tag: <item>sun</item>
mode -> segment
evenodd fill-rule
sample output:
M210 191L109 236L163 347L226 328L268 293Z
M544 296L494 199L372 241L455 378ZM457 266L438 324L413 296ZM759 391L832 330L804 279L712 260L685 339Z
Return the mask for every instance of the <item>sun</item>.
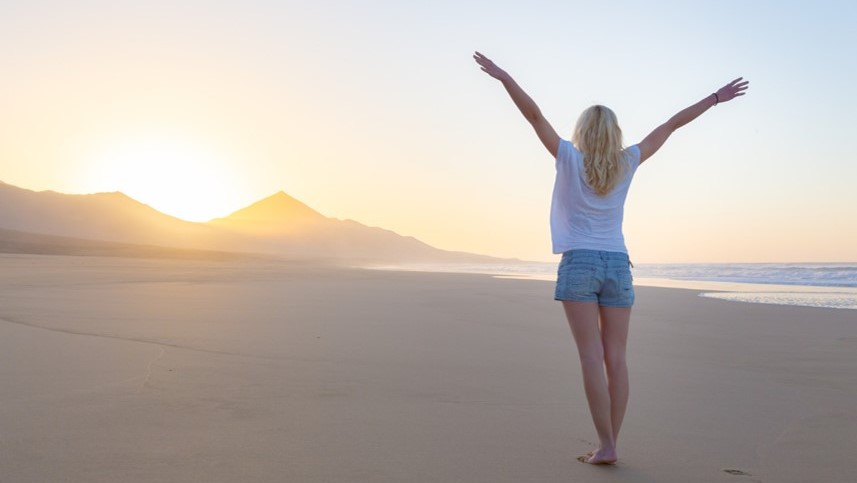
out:
M213 218L223 216L234 209L234 197L238 175L221 154L201 143L172 136L157 136L122 140L106 144L95 157L89 181L96 191L119 191L166 214L189 221L207 221Z

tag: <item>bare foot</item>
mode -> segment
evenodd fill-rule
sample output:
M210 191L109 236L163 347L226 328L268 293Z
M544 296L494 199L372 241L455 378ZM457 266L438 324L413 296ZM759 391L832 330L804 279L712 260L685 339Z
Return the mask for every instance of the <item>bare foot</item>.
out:
M611 449L599 449L593 452L590 452L577 458L579 461L590 464L597 465L611 465L616 463L618 459L616 453L615 448Z

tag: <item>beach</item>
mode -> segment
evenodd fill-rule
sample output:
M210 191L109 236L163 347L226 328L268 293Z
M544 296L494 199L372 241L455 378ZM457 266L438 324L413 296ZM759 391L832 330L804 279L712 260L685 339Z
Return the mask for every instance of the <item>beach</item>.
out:
M698 290L638 286L628 348L631 399L619 443L619 464L597 468L574 459L594 447L596 439L583 392L576 350L551 282L502 278L476 274L398 272L328 267L302 262L251 260L160 260L0 254L0 482L66 482L607 482L847 482L857 480L853 452L857 439L857 311L757 304L700 297Z

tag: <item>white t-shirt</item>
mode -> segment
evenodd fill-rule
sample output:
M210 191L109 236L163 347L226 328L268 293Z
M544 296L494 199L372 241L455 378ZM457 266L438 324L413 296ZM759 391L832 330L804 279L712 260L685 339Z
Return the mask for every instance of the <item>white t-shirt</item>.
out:
M557 173L552 198L550 217L553 253L557 254L574 249L586 249L627 253L622 228L625 201L632 178L640 163L640 150L636 144L625 149L628 166L621 181L606 196L599 196L588 186L583 161L583 154L569 141L560 139L556 162Z

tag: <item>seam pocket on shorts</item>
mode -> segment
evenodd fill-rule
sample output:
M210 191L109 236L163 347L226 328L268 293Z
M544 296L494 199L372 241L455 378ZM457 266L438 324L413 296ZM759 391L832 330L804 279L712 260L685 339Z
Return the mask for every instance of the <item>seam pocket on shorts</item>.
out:
M574 268L569 272L566 284L569 290L580 292L580 291L587 292L592 290L592 286L595 275L595 270L590 267L581 267L579 268Z
M629 291L633 289L633 277L630 271L623 271L618 274L619 285L621 290L625 291Z

